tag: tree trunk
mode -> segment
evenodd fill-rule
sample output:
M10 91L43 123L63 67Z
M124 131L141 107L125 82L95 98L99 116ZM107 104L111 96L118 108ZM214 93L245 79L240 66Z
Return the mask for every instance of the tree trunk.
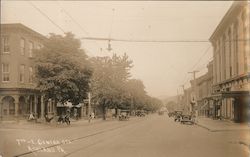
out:
M104 102L102 106L103 114L103 120L106 120L106 108Z
M118 110L119 109L115 108L115 118L117 118Z

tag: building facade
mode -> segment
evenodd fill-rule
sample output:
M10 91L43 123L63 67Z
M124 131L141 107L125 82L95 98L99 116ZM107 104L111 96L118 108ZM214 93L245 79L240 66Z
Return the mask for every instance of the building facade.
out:
M232 5L217 27L214 32L210 38L213 48L213 56L214 60L213 73L213 87L212 89L214 102L217 108L217 115L225 119L233 120L237 122L247 121L247 113L249 109L249 95L250 85L249 81L250 65L250 24L250 12L249 10L250 6L249 2L245 1L235 1Z
M196 84L197 82L196 88L197 86L197 95L198 111L198 115L201 116L212 117L214 114L214 110L213 101L211 97L212 93L212 89L213 71L213 61L211 61L207 66L208 71L207 73L203 75L198 78L197 79Z
M21 24L1 24L1 43L0 64L1 68L0 75L0 114L1 120L8 119L17 119L25 117L31 113L35 114L38 118L43 116L46 113L54 112L55 108L52 102L44 102L41 93L36 88L36 84L34 76L35 71L34 66L34 60L35 56L33 50L41 48L46 40L44 36Z

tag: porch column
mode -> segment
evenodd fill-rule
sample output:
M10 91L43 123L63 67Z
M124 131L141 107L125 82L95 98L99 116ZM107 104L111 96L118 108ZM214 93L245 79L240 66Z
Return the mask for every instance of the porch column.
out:
M41 117L43 120L44 116L44 104L45 106L44 101L44 96L42 94L41 99Z
M15 116L17 119L18 121L18 112L19 108L18 110L19 106L19 96L13 96L14 98L15 112Z
M37 95L34 95L34 113L37 118L37 111L38 99Z
M3 97L0 96L0 120L2 120L2 105L3 107L2 99Z
M27 98L27 103L29 107L29 113L32 113L32 103L30 94Z

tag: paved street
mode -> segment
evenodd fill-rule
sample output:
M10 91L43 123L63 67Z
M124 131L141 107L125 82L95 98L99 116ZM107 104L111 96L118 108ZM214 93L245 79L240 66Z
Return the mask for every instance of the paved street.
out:
M212 132L196 125L181 125L180 123L176 123L165 115L161 116L157 115L151 115L144 118L133 118L129 121L121 121L111 120L104 122L97 121L89 124L87 123L76 123L70 126L62 125L55 127L47 127L36 129L0 128L0 135L1 143L0 148L3 156L13 156L17 155L22 156L49 156L64 156L77 157L81 156L88 157L108 157L112 156L117 157L151 157L155 156L160 157L164 157L168 156L173 157L211 157L247 157L249 152L247 147L239 143L239 141L242 137L247 136L249 132L245 130L227 131L222 131ZM47 148L31 152L34 150L42 147Z

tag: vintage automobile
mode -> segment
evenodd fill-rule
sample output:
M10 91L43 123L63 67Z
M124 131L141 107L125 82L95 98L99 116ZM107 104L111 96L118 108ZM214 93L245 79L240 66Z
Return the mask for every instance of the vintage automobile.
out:
M158 115L164 115L164 112L162 111L158 111Z
M182 111L174 111L174 121L176 121L180 122L180 121L182 117Z
M194 121L191 115L182 115L181 120L180 119L181 124L194 124Z
M138 110L140 111L136 111L135 115L136 113L136 116L140 117L144 117L146 115L144 111Z
M131 111L127 110L121 110L119 116L119 120L121 121L125 120L129 120L129 112Z
M174 112L169 112L168 115L169 117L173 117L174 116Z

